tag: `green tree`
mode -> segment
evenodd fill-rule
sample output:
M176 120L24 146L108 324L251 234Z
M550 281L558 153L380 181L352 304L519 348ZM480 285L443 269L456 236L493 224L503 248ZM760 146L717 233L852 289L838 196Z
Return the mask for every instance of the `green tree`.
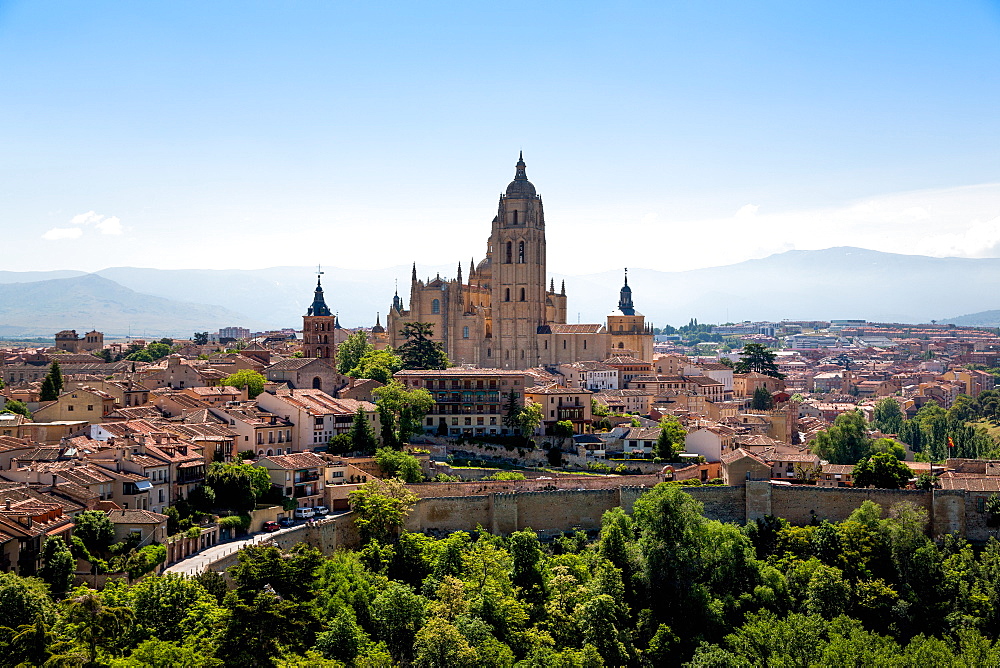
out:
M855 465L852 475L855 487L872 487L894 489L905 487L912 476L912 472L907 465L891 454L882 452L874 454L862 460Z
M432 395L424 388L409 389L397 380L393 379L389 384L373 390L382 423L383 445L391 447L398 447L408 442L413 435L422 432L423 419L435 403Z
M383 477L392 478L398 478L407 483L413 483L422 482L424 478L419 461L416 457L407 453L384 447L377 450L374 458L383 473Z
M387 385L392 379L394 374L403 368L402 359L390 349L380 350L373 349L364 353L347 375L356 378L363 378L372 379Z
M47 374L43 379L41 387L40 400L44 402L56 400L62 391L63 387L63 380L60 366L58 361L53 361Z
M752 398L751 407L754 410L769 410L773 408L773 399L770 392L764 386L758 386L755 390Z
M475 649L456 627L447 620L437 617L428 621L415 635L413 665L422 668L440 668L465 667L472 668L481 665Z
M378 445L378 441L375 435L363 406L359 405L354 417L351 429L349 436L352 449L367 455L375 451Z
M37 621L50 626L56 619L56 609L48 594L45 583L41 579L21 577L11 572L0 572L0 626L15 629L24 624L34 625Z
M517 393L512 389L506 396L506 400L504 408L504 415L502 419L503 425L512 431L518 427L518 422L521 406L519 402Z
M904 416L899 404L893 397L884 397L876 403L873 418L873 425L880 431L886 434L898 434L904 421Z
M785 376L779 372L775 361L776 355L762 344L756 343L747 343L740 353L741 358L734 366L735 372L743 374L755 372L774 377L782 380Z
M159 341L148 344L145 351L152 357L154 361L161 359L171 353L171 348L172 342L169 344Z
M407 340L396 350L401 360L405 369L445 369L451 365L441 343L432 340L433 334L433 323L413 322L404 324L399 334Z
M367 335L364 331L359 330L346 338L338 347L336 352L337 364L337 371L343 375L350 375L365 354L374 351L374 346L368 342Z
M425 613L426 599L413 591L411 587L391 580L386 587L377 595L372 603L372 617L378 637L385 642L394 659L404 665L410 662L415 646L417 633L423 623Z
M530 401L526 401L524 405L519 411L517 420L517 424L523 437L526 439L530 438L541 423L543 418L540 406Z
M80 538L88 550L101 553L106 552L114 539L114 525L105 513L98 511L91 510L79 513L74 520L74 536Z
M221 381L219 385L240 388L247 388L248 395L250 399L254 399L262 392L267 381L266 377L258 372L251 369L242 369L228 376Z
M571 438L575 433L575 428L572 422L568 420L563 420L555 423L552 428L552 435L561 438Z
M3 406L3 410L0 413L9 413L21 415L30 420L32 416L25 403L17 400L7 400Z
M208 344L209 336L207 331L205 332L194 332L193 337L193 344L201 346Z
M405 487L403 483L397 480L372 480L349 494L349 501L352 508L357 514L355 523L364 543L374 541L385 542L403 525L407 516L417 500L416 495Z
M89 661L92 665L96 660L98 647L111 647L119 636L125 632L134 619L134 615L129 608L121 606L106 606L100 595L96 591L86 590L86 592L69 600L63 618L78 641L87 647Z
M666 415L661 418L659 425L660 432L654 447L654 455L664 461L674 462L677 454L683 450L686 437L686 430L677 418L672 415Z
M497 473L484 477L483 480L508 481L514 481L525 480L524 474L516 471L498 471Z
M254 509L258 499L266 494L271 488L271 479L266 469L244 462L223 463L214 461L210 466L206 475L206 484L214 490L217 506L224 508L228 508L240 513L248 512Z
M64 540L59 536L47 538L43 544L42 557L43 564L38 574L49 586L52 593L56 596L61 596L67 592L72 585L75 577L76 561Z
M867 424L862 414L858 411L850 411L837 416L832 426L825 430L818 433L811 443L811 451L823 459L835 464L854 464L867 455L871 446L871 439L868 434Z

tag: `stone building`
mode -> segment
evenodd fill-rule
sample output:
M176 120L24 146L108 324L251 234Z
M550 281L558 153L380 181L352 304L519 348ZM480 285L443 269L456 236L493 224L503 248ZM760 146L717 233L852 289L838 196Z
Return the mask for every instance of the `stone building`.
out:
M305 358L319 358L331 360L336 359L336 349L350 334L342 328L336 315L332 313L325 301L323 288L318 274L313 302L303 319L303 353Z
M64 330L59 332L55 336L55 347L60 350L66 351L72 353L80 353L104 349L104 334L95 330L88 332L82 337L78 336L75 330Z
M396 293L387 318L387 344L397 347L405 341L399 331L406 322L426 322L432 324L434 340L441 342L450 361L485 368L520 369L604 358L612 352L634 355L652 361L652 334L642 315L635 311L627 281L622 291L618 309L609 316L606 324L568 324L565 285L557 292L553 279L547 279L545 225L542 199L526 176L526 167L522 156L516 164L516 174L499 201L487 244L486 257L477 264L471 261L466 278L459 263L455 279L418 279L415 264L412 272L409 310Z

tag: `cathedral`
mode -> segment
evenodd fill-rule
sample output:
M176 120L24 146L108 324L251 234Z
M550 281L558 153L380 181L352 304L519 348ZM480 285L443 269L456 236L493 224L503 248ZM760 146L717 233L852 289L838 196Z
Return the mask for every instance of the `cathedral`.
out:
M518 369L588 360L601 360L612 355L630 355L652 362L653 335L643 316L635 310L626 275L618 306L602 324L568 324L565 282L557 292L554 281L546 276L545 220L542 200L527 177L522 154L516 164L515 177L501 196L487 244L486 255L477 265L473 259L464 278L460 262L454 279L418 279L415 264L412 272L409 309L405 309L397 292L388 314L385 330L378 324L378 336L395 348L405 342L399 331L405 322L424 322L432 324L434 339L441 342L451 362L487 368Z

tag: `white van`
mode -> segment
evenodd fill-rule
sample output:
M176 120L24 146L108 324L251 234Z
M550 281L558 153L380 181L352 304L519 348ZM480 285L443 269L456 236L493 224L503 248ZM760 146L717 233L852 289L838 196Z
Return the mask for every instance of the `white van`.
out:
M306 508L299 508L295 509L294 514L295 519L308 519L314 517L315 514L312 508L304 507Z

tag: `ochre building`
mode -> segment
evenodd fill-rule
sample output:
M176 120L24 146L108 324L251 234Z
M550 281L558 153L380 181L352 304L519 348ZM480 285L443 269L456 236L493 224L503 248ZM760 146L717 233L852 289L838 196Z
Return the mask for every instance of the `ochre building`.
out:
M427 322L433 326L434 339L441 342L451 362L489 368L518 369L604 358L611 354L628 355L652 362L653 335L643 316L635 310L626 277L618 307L603 324L567 324L567 298L564 282L558 292L546 273L545 219L542 200L527 177L523 156L517 161L515 177L499 200L497 215L493 220L484 260L470 263L467 277L463 277L461 262L454 279L418 279L414 263L409 309L405 309L397 293L386 320L387 344L397 347L405 342L399 331L405 322Z

